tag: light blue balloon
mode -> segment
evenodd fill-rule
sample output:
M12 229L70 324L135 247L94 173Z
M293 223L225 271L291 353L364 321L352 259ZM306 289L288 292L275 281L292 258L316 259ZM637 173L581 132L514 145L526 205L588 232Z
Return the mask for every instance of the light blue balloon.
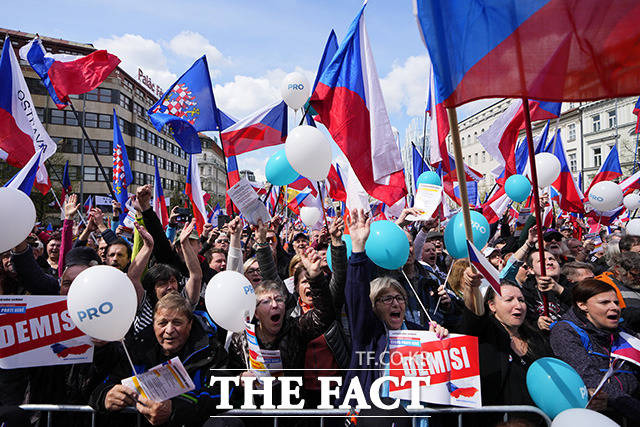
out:
M584 408L588 401L588 391L580 375L568 364L561 360L550 357L545 357L535 361L528 369L526 377L527 388L532 399L536 405L552 419L562 411L573 408Z
M455 259L464 258L468 257L468 251L466 241L466 236L463 213L461 212L453 216L447 225L444 232L444 241L447 252ZM473 242L476 247L481 249L485 246L489 239L490 235L490 230L488 221L481 213L474 211L470 211L470 215L473 237Z
M438 186L442 185L441 182L440 176L435 172L431 171L425 171L427 172L424 172L418 177L417 181L417 185L418 187L421 183L425 184L438 185Z
M284 186L289 184L296 180L300 175L294 170L288 161L285 154L285 149L283 148L271 156L268 161L265 168L265 175L267 180L272 184L278 186Z
M528 178L522 175L515 174L509 177L505 182L505 191L509 198L518 203L525 201L530 194L531 194L532 186Z
M370 233L365 245L365 250L366 254L376 265L389 270L395 270L404 266L408 258L410 247L408 239L404 231L396 223L386 220L372 222L370 229Z
M352 252L352 241L350 235L344 235L343 234L342 239L345 244L347 253L346 255L347 261L350 257ZM331 245L329 245L329 247L327 251L327 263L332 272L333 271L332 267L331 254Z

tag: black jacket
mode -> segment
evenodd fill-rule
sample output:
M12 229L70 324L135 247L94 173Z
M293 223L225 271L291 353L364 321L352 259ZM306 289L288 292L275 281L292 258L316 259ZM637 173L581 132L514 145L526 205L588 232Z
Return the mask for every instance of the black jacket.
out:
M201 426L209 416L220 412L215 408L219 403L219 389L209 387L209 380L212 375L220 376L226 375L227 355L224 349L212 334L208 333L198 318L194 317L189 338L178 354L168 356L164 355L154 335L153 326L148 327L134 340L127 345L137 372L141 373L174 357L178 356L195 384L195 390L171 399L172 413L168 425L188 425ZM126 357L121 350L115 356L118 362L104 383L96 387L91 394L89 405L102 412L107 412L104 404L105 398L110 389L123 379L133 375ZM135 422L135 417L128 417L129 422ZM113 424L121 425L121 419Z

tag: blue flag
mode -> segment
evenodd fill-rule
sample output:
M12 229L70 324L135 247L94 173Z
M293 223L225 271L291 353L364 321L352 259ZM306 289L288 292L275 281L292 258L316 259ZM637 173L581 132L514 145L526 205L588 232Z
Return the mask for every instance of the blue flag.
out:
M116 113L114 108L113 117L114 124L113 128L113 189L117 200L121 205L123 212L127 212L125 207L128 197L127 186L132 183L133 178L127 154L126 148L120 129Z
M190 154L196 154L202 151L201 145L198 135L198 131L219 131L224 128L221 117L215 102L206 57L202 56L176 81L148 111L149 116L155 128L159 131L165 126L169 126L173 132L174 138L184 151Z

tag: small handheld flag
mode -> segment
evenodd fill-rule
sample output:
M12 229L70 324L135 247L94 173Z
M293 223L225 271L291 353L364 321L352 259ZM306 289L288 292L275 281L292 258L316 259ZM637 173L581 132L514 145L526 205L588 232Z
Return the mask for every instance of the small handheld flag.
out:
M471 242L467 241L469 257L470 262L489 283L497 294L501 295L499 277L499 273L496 269L480 251Z

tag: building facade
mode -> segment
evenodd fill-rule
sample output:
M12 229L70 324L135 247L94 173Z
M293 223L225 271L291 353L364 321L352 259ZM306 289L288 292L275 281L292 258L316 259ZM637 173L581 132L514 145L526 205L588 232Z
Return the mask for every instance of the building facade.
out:
M135 193L138 186L154 183L154 159L157 159L162 184L166 197L183 191L187 173L188 157L171 136L168 128L159 133L152 125L146 112L157 100L157 90L153 91L118 67L98 88L82 95L70 97L97 151L98 156L107 173L108 180L112 182L113 150L113 112L115 108L135 181L128 188L129 193ZM58 145L55 161L48 169L54 187L59 188L64 162L69 161L69 173L74 192L81 193L85 201L90 195L108 196L108 190L88 142L84 138L78 121L69 106L63 110L57 109L40 79L26 61L19 61L40 119L48 133ZM40 36L43 45L48 52L75 55L87 55L96 49L91 45ZM18 57L18 49L33 39L36 35L0 28L2 44L7 33Z
M634 132L637 118L632 112L637 98L629 97L581 103L575 102L563 103L560 118L550 120L549 139L559 130L565 151L568 165L577 183L582 172L582 190L586 191L591 181L613 146L617 143L623 176L629 176L637 159L638 135ZM494 187L495 181L492 171L498 166L498 162L490 156L479 142L479 136L490 128L491 124L510 106L512 99L503 99L463 120L459 123L459 127L464 163L485 175L484 179L479 183L478 190L481 198ZM411 176L410 143L419 140L421 130L416 130L413 120L406 132L407 136L405 145L407 153L403 149L403 158L407 167L407 176ZM538 121L533 123L532 130L535 139L540 135L547 121ZM454 153L451 147L451 135L447 139L450 153ZM519 141L524 138L525 133L523 129L518 136ZM421 118L415 117L416 123ZM429 143L427 135L427 147Z
M226 189L226 173L224 152L220 147L217 136L210 137L202 133L199 134L202 144L202 153L198 154L198 162L200 170L200 175L203 191L211 194L212 198L211 202L214 207L217 202L223 207Z
M249 170L240 170L239 173L240 178L244 178L248 180L250 182L256 182L255 175L253 171Z
M415 194L413 170L413 164L412 147L415 146L417 150L421 155L427 164L430 155L429 148L429 136L425 134L424 121L424 117L416 116L410 122L405 131L405 141L401 149L401 153L403 164L405 168L405 179L408 191L412 194Z

